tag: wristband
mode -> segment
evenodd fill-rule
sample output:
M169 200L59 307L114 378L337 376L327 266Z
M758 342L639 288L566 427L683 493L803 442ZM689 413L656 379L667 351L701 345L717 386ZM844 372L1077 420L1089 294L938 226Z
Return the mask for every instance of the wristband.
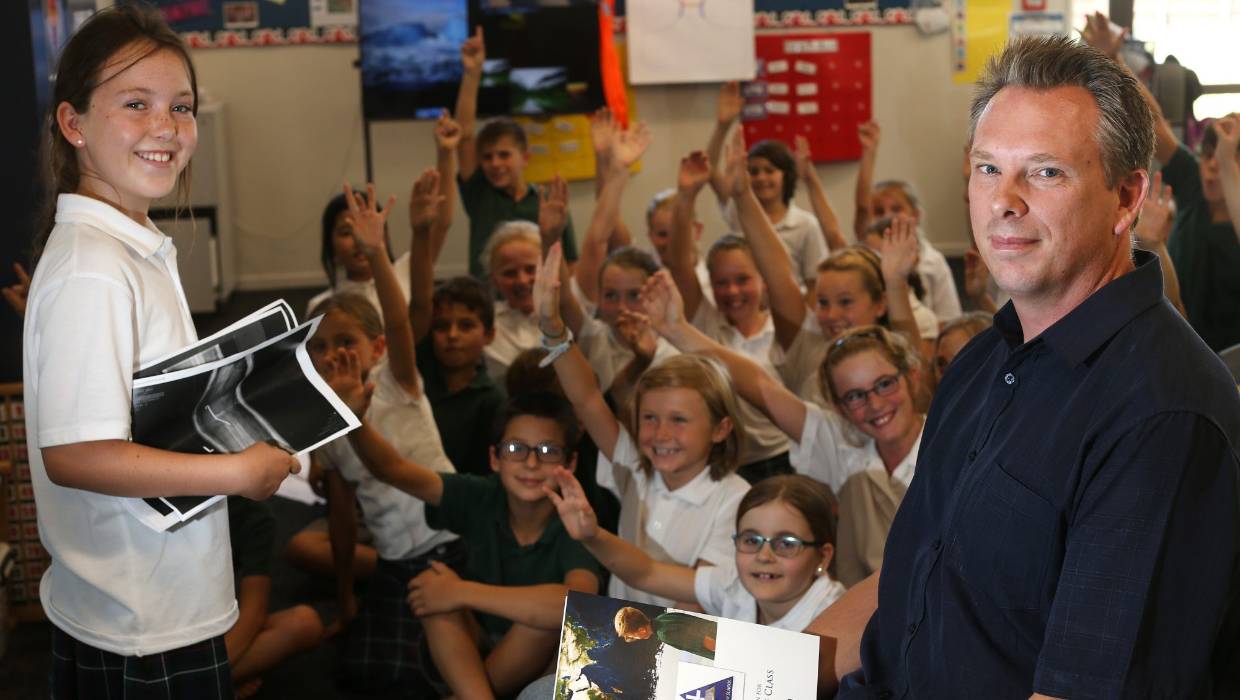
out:
M542 368L548 367L569 350L573 341L573 335L571 330L565 325L564 332L560 338L564 339L559 342L554 344L549 344L548 340L558 340L559 338L550 339L545 335L542 336L541 345L548 353L540 362L538 366Z

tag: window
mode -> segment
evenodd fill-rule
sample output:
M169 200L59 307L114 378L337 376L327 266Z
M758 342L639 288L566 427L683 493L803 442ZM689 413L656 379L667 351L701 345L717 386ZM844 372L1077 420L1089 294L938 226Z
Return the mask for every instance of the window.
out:
M1223 116L1233 111L1240 112L1240 53L1235 40L1240 31L1240 2L1233 0L1133 0L1133 35L1149 45L1156 60L1161 63L1171 54L1183 65L1196 73L1206 92L1194 104L1194 113L1198 119Z

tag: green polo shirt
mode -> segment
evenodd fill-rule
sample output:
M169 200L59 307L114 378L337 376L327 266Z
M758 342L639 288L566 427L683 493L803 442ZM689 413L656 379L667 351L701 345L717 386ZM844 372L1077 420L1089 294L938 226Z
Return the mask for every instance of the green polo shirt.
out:
M485 280L485 273L480 258L487 241L497 225L505 221L522 220L538 223L539 197L536 188L528 184L525 196L515 199L502 190L491 186L479 166L469 179L458 179L461 201L470 221L469 256L470 275ZM572 219L569 215L562 238L564 256L567 261L575 261L578 256Z
M1213 350L1218 352L1240 342L1240 274L1240 246L1233 223L1212 223L1208 202L1204 198L1198 161L1182 144L1162 170L1164 182L1172 187L1177 209L1177 215L1168 245L1180 285L1181 295L1191 326Z
M445 452L458 473L490 475L489 451L496 418L503 410L506 395L485 370L485 364L481 363L473 380L466 387L451 393L444 382L442 368L434 353L433 342L429 336L417 345L416 353L418 369L423 381L426 395L429 399Z
M468 545L469 553L466 578L486 584L500 586L524 586L563 582L569 570L582 569L598 574L598 564L583 546L568 535L558 517L551 517L537 543L522 546L517 543L508 522L506 493L497 475L486 477L458 474L443 474L443 493L439 507L426 506L427 523L433 528L449 530L461 536ZM511 625L511 620L478 613L479 624L494 637L502 636Z
M665 612L651 620L652 629L656 637L665 644L713 660L715 652L705 647L705 638L709 637L717 641L717 624L714 620L678 612Z

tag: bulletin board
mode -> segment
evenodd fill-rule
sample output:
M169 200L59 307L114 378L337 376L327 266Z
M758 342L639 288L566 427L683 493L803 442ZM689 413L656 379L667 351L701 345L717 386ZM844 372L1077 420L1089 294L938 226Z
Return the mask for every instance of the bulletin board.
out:
M8 542L16 558L7 583L7 597L13 617L19 621L41 619L43 614L39 596L39 585L43 574L51 560L39 539L37 518L27 450L22 383L0 384L0 541Z
M912 24L912 0L876 0L868 2L854 2L847 0L754 0L754 14L755 28L762 29L893 25ZM616 13L618 18L625 16L625 0L616 0Z
M150 0L160 11L173 30L179 33L191 48L223 48L345 43L356 43L357 5L361 0Z
M814 162L856 160L862 154L856 126L872 118L871 35L867 32L832 33L758 34L756 41L759 70L757 79L741 86L746 102L741 115L747 144L766 139L777 139L791 146L795 135L804 134L809 141Z

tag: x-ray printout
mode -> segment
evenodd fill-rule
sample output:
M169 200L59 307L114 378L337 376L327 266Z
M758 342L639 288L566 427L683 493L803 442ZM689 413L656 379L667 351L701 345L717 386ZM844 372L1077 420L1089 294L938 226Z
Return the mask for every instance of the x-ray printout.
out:
M271 313L255 314L258 323L240 323L235 328L244 338L218 337L170 357L186 360L181 369L135 379L132 404L132 441L170 451L201 454L239 452L260 441L266 441L300 456L358 427L361 423L325 383L314 368L304 345L317 329L321 317L253 344L253 332L273 321ZM185 496L128 500L129 510L149 527L162 531L189 519L221 500L224 496ZM203 362L203 350L242 347L246 349L221 358Z
M628 53L629 77L632 84L696 83L754 79L756 72L753 0L627 0L626 30L629 44Z

